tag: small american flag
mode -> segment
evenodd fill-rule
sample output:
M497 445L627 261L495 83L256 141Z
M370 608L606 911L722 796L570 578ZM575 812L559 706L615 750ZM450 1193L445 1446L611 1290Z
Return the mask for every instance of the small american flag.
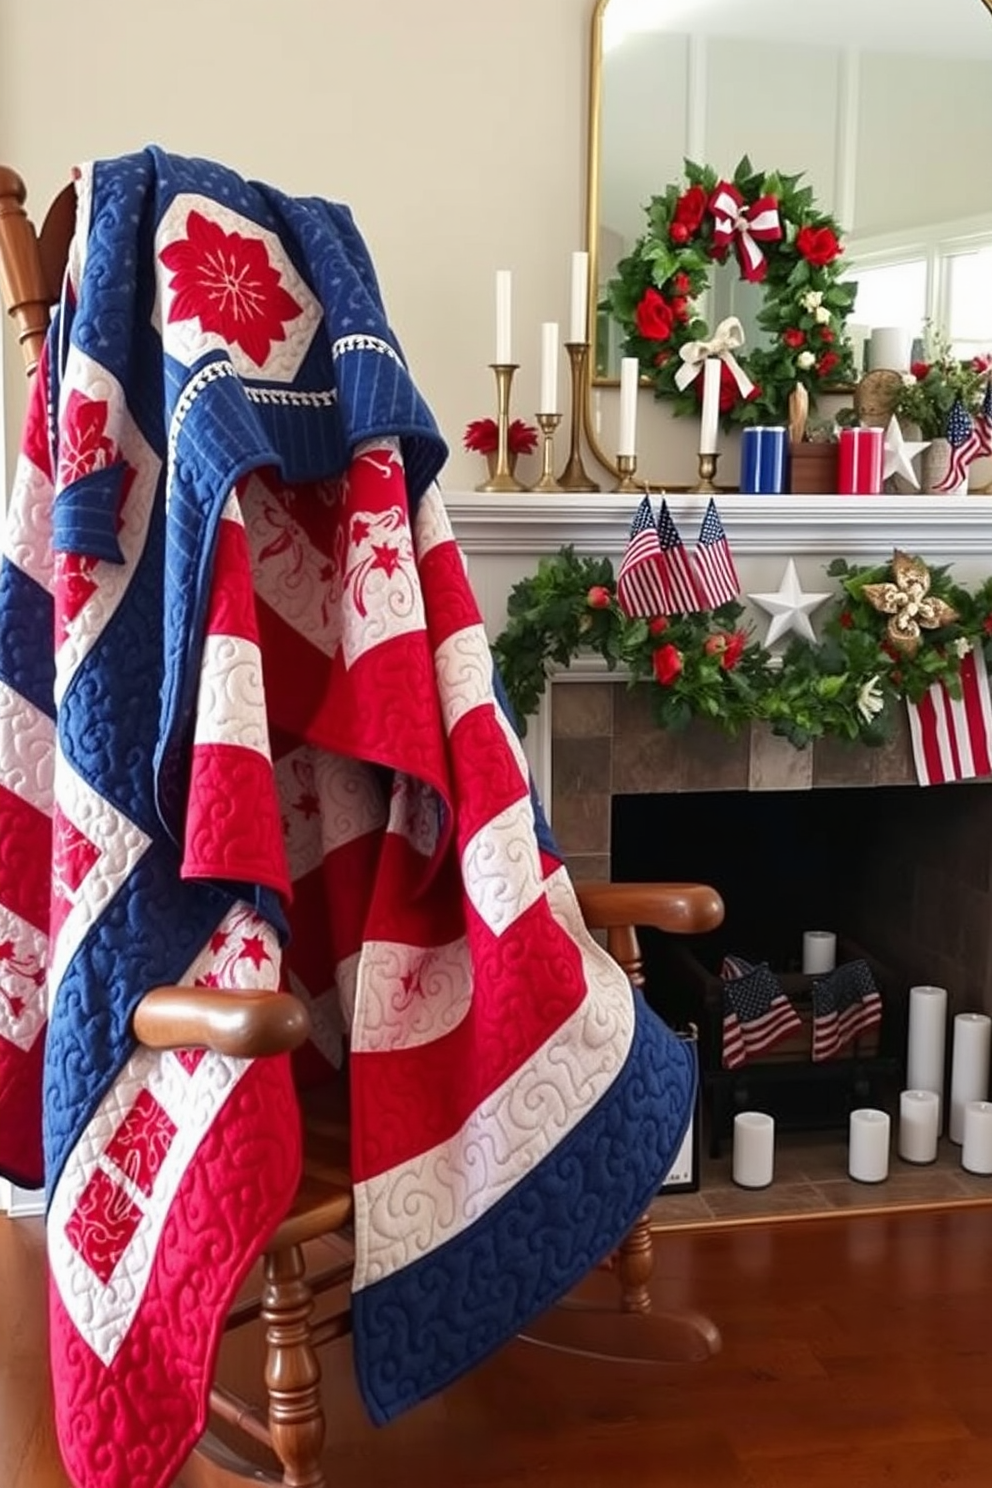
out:
M644 617L649 618L666 614L670 607L664 560L659 547L658 533L649 498L645 495L632 520L628 545L621 562L617 580L617 598L621 609L630 618Z
M837 1054L861 1033L877 1026L882 1020L882 1001L868 964L862 958L841 965L824 977L814 980L812 992L813 1014L812 1061L821 1062Z
M975 445L972 457L976 458L992 454L992 377L986 383L984 396L978 412L974 420L974 436Z
M667 504L663 499L657 521L657 537L662 555L668 599L666 610L687 614L698 612L702 608L692 563L669 511Z
M975 424L959 396L949 412L946 428L946 437L951 447L951 454L946 475L932 487L935 492L949 493L958 489L967 478L968 467L973 459L978 456L982 435L976 433Z
M963 658L959 676L960 698L952 698L942 681L934 682L917 704L906 700L913 756L919 785L927 785L992 776L992 702L985 659L980 649L974 648Z
M727 956L722 967L724 1016L723 1020L722 1065L728 1069L737 1068L749 1058L755 1057L802 1028L802 1021L767 962L754 965L737 957Z
M699 609L714 609L737 598L741 587L722 523L712 497L705 513L693 559Z

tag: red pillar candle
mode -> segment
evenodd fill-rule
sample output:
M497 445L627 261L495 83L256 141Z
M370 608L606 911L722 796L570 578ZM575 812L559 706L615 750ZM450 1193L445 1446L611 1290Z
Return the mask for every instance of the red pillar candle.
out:
M884 458L884 430L880 428L845 428L840 431L838 454L838 480L837 489L839 494L878 494L882 491Z

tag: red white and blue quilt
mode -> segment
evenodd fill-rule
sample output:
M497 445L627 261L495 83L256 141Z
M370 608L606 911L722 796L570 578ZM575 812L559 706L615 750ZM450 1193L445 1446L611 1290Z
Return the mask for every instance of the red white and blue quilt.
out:
M369 253L346 209L315 199L292 199L213 164L149 150L79 171L77 228L62 300L33 389L5 528L0 594L0 1172L46 1191L53 1377L60 1448L78 1488L166 1488L205 1425L207 1389L225 1309L293 1195L301 1163L296 1078L288 1058L243 1061L200 1050L155 1053L136 1046L130 1017L153 985L289 989L309 1004L315 1033L309 1075L330 1079L347 1051L352 1104L357 1260L353 1293L356 1378L372 1418L381 1424L459 1376L561 1295L618 1243L665 1175L690 1119L694 1055L651 1014L585 929L500 697L482 624L435 480L447 451L386 319Z

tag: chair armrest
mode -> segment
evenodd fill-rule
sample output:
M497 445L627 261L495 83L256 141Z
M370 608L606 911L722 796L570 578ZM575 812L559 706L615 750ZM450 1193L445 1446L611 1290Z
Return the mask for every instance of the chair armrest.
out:
M647 926L675 934L698 934L717 928L724 918L724 906L721 896L711 886L695 883L583 883L575 886L583 916L590 929L607 929L627 926Z
M310 1032L310 1017L304 1005L290 994L265 991L218 990L164 985L145 993L133 1015L133 1031L140 1045L157 1050L199 1047L229 1056L250 1058L288 1052L304 1043Z

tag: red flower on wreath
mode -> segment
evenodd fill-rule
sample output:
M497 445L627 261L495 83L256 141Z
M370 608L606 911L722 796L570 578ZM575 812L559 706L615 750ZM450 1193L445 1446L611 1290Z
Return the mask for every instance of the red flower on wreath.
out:
M669 235L672 242L680 246L687 243L691 235L689 227L683 223L673 221L669 229Z
M667 643L654 652L652 662L654 674L658 683L663 686L671 685L683 670L683 655L673 643Z
M805 334L800 328L789 328L782 332L782 339L785 344L791 348L797 349L805 344Z
M817 369L820 376L825 377L829 375L840 362L840 358L837 352L829 351L822 355L817 363Z
M197 319L204 332L219 334L228 344L238 345L259 368L267 361L273 343L285 340L284 325L300 316L304 310L282 286L280 273L271 262L263 240L227 231L196 210L189 212L186 222L186 239L168 244L159 256L172 275L169 286L174 296L169 309L169 322Z
M796 238L796 249L813 267L823 267L833 261L843 250L832 228L826 226L818 227L807 226L800 229Z
M826 326L822 326L819 331L821 342L829 344L834 342L835 338L833 330Z
M653 636L659 635L668 629L669 621L667 616L662 615L654 618L649 622L649 633Z
M706 638L703 646L704 652L711 656L719 656L722 669L730 671L738 664L746 643L746 635L742 630L732 632L718 632Z
M672 222L685 227L689 236L697 232L702 222L708 203L707 191L700 185L693 185L677 201Z
M463 438L463 447L470 451L485 454L495 452L498 448L498 424L491 417L468 422ZM536 448L538 436L537 429L518 418L511 421L508 427L507 436L508 453L512 455L529 454Z
M679 296L688 296L691 289L691 281L688 275L684 271L680 271L673 276L672 285L675 294Z
M675 317L669 304L656 289L648 287L636 309L635 318L639 334L646 339L662 341L669 339L675 324Z
M604 586L594 585L587 591L586 602L590 608L599 609L604 609L609 607L611 603L610 591Z

